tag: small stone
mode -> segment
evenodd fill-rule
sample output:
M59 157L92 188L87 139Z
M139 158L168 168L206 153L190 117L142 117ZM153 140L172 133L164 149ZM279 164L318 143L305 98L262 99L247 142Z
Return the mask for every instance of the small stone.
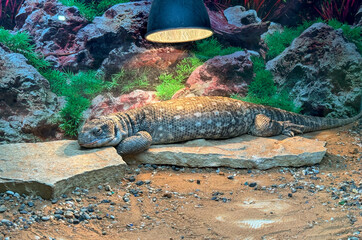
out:
M198 183L196 184L199 184L200 186L201 182L200 180L195 181Z
M111 187L109 186L111 185L106 185L105 188L106 191L112 191Z
M253 182L249 184L249 187L256 187L257 185L257 183L255 182Z
M140 186L144 184L144 182L142 181L137 181L136 184L138 186Z
M230 175L227 177L229 180L233 180L234 179L234 175Z
M170 198L172 197L172 194L170 193L165 193L163 196L163 197Z
M103 186L102 185L98 185L97 189L98 188L100 190L104 189L103 188Z
M291 198L293 196L292 193L288 193L288 197Z
M135 177L133 176L131 176L127 179L131 182L134 182L135 181Z
M40 219L43 221L49 221L50 219L50 217L48 216L44 216Z
M34 203L33 202L29 202L26 204L30 207L33 207L34 205Z
M66 211L64 214L65 218L73 218L73 214L74 215L72 211Z
M1 205L0 208L0 213L4 213L7 209L4 205Z
M58 201L58 199L52 199L51 202L52 204L56 204Z
M12 196L15 194L13 191L6 191L5 193Z

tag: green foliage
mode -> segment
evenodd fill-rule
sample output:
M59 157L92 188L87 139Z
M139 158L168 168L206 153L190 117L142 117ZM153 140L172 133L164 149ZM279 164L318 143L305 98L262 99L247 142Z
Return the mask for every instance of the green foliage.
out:
M112 90L116 92L126 93L130 92L135 89L147 89L150 85L150 84L147 77L146 72L130 71L126 71L122 69L119 73L112 75L112 79L111 86L110 90Z
M72 136L76 136L77 132L82 116L83 111L87 109L90 105L90 100L103 90L110 88L110 83L105 83L101 78L100 74L95 71L88 71L86 72L79 72L78 74L68 73L63 73L63 79L58 78L54 78L55 83L60 83L56 80L60 80L64 85L61 95L66 97L67 103L65 107L60 112L63 123L59 126L64 130L67 135Z
M252 57L253 64L253 68L255 73L253 80L249 86L248 93L247 97L241 97L238 95L233 95L230 97L237 99L258 104L266 105L283 109L289 111L295 112L299 112L301 109L296 108L293 102L289 99L289 95L285 90L280 93L277 92L277 89L274 83L272 74L267 70L265 70L265 64L263 59L256 57Z
M335 19L332 19L328 21L328 25L334 28L335 29L340 29L340 27L343 31L343 34L346 38L349 41L355 44L357 48L358 52L362 54L362 31L360 27L351 27L350 25L344 24Z
M19 32L15 34L11 34L8 30L6 30L1 27L0 28L0 43L1 43L8 47L11 51L22 54L29 60L29 64L30 64L35 67L39 72L43 71L51 66L51 64L38 54L34 51L35 47L31 42L30 36L25 32Z
M87 20L91 21L95 18L94 17L102 15L109 7L116 5L116 4L129 2L129 0L103 0L97 4L97 3L93 2L89 3L85 3L80 0L60 0L61 3L67 6L73 6L77 7L80 12Z
M196 42L196 46L195 53L196 57L204 61L205 61L216 56L221 56L231 54L237 51L239 51L243 50L242 48L234 47L224 47L214 38L209 38L204 40Z
M196 57L189 57L191 58L186 58L181 61L176 67L176 70L174 74L167 74L167 73L159 75L159 79L162 83L156 87L157 95L161 100L166 100L171 99L171 98L176 92L184 87L184 82L198 66L202 65L202 61Z

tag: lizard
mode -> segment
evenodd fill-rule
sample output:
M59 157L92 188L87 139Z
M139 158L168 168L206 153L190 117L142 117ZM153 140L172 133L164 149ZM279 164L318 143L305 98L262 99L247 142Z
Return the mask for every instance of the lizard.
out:
M362 112L352 118L342 119L335 119L303 115L267 106L255 104L225 97L209 96L202 96L169 100L146 105L141 107L93 119L85 122L78 135L78 142L81 147L90 148L106 146L115 146L118 154L123 155L139 153L146 150L153 144L163 144L181 142L196 139L223 139L235 137L245 134L263 137L267 137L279 135L286 135L291 137L297 134L333 128L351 123L362 117Z

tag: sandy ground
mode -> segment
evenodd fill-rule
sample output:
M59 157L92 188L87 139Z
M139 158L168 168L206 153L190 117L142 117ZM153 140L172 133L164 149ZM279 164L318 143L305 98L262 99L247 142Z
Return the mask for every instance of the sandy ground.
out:
M320 165L312 167L290 168L276 168L265 171L241 169L213 168L204 169L180 168L160 166L156 169L151 166L130 166L127 177L116 183L101 183L92 190L77 189L71 194L52 202L33 197L15 197L2 194L0 201L7 209L4 213L0 213L0 219L9 219L12 223L3 222L0 228L0 239L158 239L349 239L354 240L362 238L362 199L361 126L356 123L340 128L304 135L304 137L327 141L327 154ZM20 214L19 207L28 213Z

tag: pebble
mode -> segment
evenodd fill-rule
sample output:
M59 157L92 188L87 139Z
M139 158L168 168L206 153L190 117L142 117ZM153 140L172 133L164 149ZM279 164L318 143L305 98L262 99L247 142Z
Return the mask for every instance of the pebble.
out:
M65 218L73 218L73 214L74 215L72 211L66 211L64 214Z
M33 207L34 205L34 203L33 202L29 202L26 204L30 207Z
M0 208L0 213L4 213L7 209L4 205L1 205Z
M43 221L49 221L50 220L50 216L44 216L40 219Z
M6 191L5 193L12 196L15 194L13 191Z
M249 184L249 187L256 187L257 185L257 183L255 182L253 182Z
M233 180L235 176L234 175L230 175L227 177L229 180Z

